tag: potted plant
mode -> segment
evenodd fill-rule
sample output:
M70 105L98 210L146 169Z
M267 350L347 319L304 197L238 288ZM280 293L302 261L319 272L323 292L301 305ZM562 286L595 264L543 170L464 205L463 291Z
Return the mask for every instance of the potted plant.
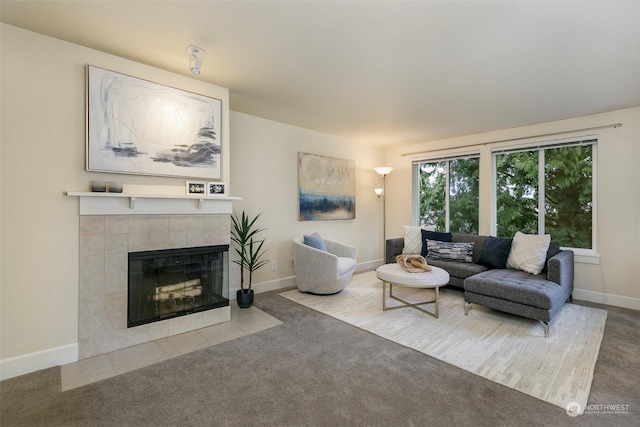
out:
M254 218L250 219L248 215L243 210L240 218L235 211L231 217L232 221L231 240L236 244L235 251L239 258L232 261L240 266L240 283L241 289L237 291L236 298L238 305L242 308L247 308L251 306L253 302L254 292L251 288L253 272L257 270L270 261L261 259L267 250L262 248L266 239L257 239L256 235L266 229L256 227L256 222L261 214L257 214ZM245 277L244 272L246 268L249 274L248 286L245 287Z

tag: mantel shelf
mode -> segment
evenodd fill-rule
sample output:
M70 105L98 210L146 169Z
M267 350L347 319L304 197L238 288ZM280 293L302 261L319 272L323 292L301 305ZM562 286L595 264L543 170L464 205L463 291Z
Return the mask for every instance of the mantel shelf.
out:
M94 192L77 192L69 191L64 194L70 197L80 197L80 215L154 214L188 214L211 213L231 213L231 203L236 200L241 200L241 197L221 196L187 195L153 194ZM197 201L197 207L194 207L192 201ZM128 199L127 205L122 203Z

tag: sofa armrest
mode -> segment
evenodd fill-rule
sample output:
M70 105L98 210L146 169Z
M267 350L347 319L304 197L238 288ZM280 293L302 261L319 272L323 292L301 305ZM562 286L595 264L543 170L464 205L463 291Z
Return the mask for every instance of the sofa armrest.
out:
M333 254L339 257L344 257L353 259L357 259L357 248L353 246L327 239L323 239L327 247L328 252Z
M385 263L395 263L395 259L397 255L401 255L404 247L404 238L394 238L392 239L387 239L386 244L386 258Z
M548 266L547 280L554 282L567 289L571 294L573 290L574 274L574 253L570 250L562 250L548 260L547 268Z

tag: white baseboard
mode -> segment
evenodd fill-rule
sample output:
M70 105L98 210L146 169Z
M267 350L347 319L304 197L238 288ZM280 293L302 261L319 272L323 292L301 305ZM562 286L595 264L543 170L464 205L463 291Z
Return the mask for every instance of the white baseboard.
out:
M577 300L581 300L614 306L631 309L640 310L640 299L637 298L615 295L592 291L576 289L574 287L573 294L573 298Z
M361 273L359 272L374 270L381 265L385 264L384 263L382 259L377 259L379 260L375 260L364 262L357 264L355 273Z
M252 288L256 294L270 291L280 289L287 288L295 285L295 276L291 276L287 277L264 282L256 283L252 285ZM231 288L229 291L229 300L236 300L236 292L241 288Z
M41 351L0 360L0 380L3 380L26 374L40 370L75 362L78 360L78 343L68 345Z

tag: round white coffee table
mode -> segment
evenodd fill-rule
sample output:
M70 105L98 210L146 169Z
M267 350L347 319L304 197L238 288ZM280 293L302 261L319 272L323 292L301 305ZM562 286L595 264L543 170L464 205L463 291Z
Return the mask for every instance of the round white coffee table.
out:
M413 307L438 319L439 313L439 288L447 284L450 278L448 273L444 270L437 267L431 266L432 270L428 272L416 273L409 273L396 263L390 263L381 266L376 269L376 275L383 283L383 290L382 299L383 311L407 307ZM435 293L434 299L426 301L411 303L397 297L392 294L393 285L415 288L433 288ZM390 307L386 307L386 284L389 284L389 297L403 303L403 305ZM418 306L435 303L435 310L433 313Z

